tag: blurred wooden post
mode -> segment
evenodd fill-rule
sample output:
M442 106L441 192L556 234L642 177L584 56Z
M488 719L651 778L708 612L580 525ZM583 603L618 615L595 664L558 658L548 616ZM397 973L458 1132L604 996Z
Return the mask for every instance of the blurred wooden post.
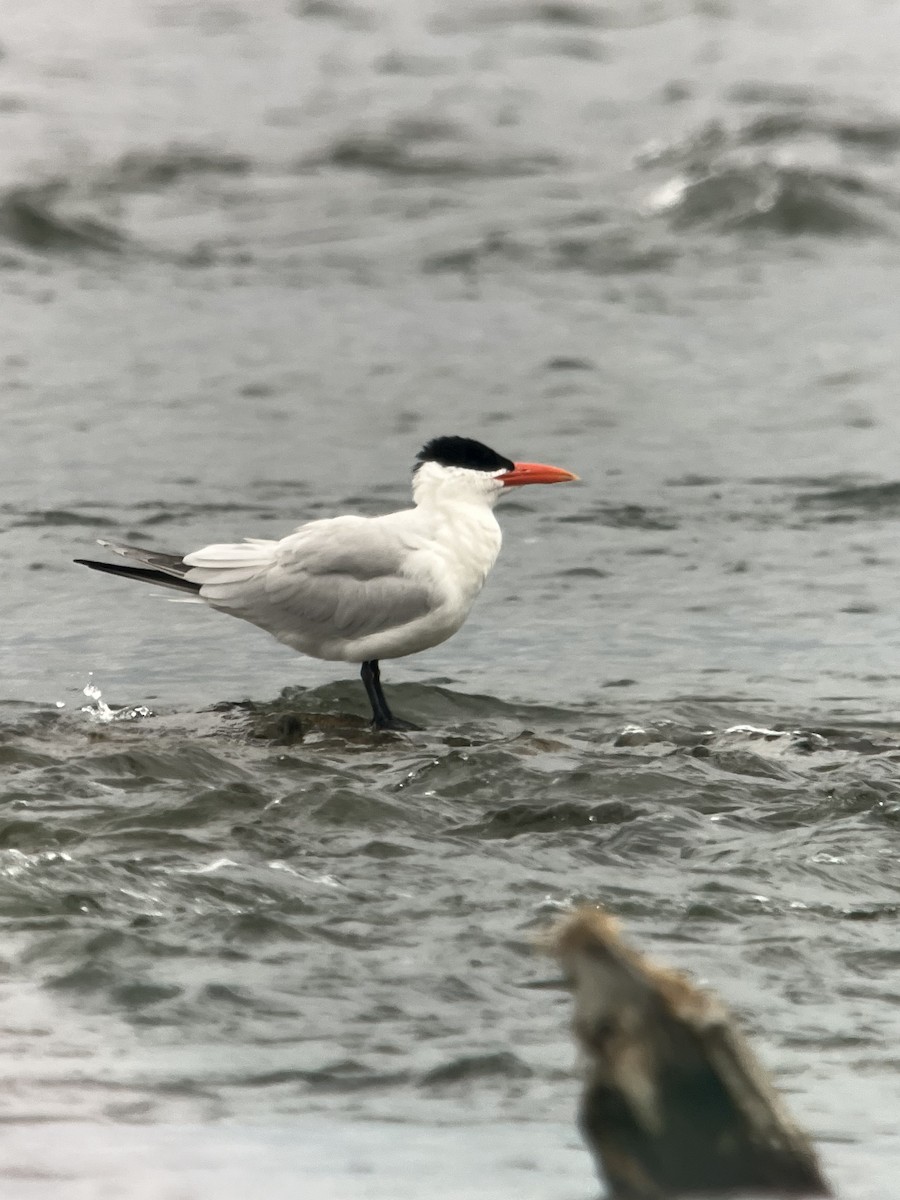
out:
M699 990L678 973L655 966L622 942L615 921L596 908L582 908L553 932L552 951L564 968L575 994L575 1031L586 1058L585 1085L580 1116L580 1126L615 1200L667 1200L672 1197L734 1194L739 1191L772 1196L830 1196L810 1140L791 1118L728 1011L714 995Z

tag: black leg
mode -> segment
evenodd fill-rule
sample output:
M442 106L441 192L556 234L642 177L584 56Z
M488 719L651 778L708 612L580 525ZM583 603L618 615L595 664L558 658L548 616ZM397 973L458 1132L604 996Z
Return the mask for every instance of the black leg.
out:
M373 727L377 729L398 730L416 730L420 727L394 716L389 707L381 687L379 663L376 659L362 663L361 675L373 712Z

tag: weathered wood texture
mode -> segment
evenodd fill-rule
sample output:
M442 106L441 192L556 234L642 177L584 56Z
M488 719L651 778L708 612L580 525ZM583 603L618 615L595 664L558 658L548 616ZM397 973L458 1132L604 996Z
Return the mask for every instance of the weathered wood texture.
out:
M585 1056L585 1086L580 1117L582 1131L615 1200L664 1200L685 1196L827 1196L831 1194L809 1138L793 1121L724 1005L713 995L698 989L679 973L655 966L622 942L615 921L596 908L583 908L561 924L552 937L552 951L561 963L575 992L575 1031Z

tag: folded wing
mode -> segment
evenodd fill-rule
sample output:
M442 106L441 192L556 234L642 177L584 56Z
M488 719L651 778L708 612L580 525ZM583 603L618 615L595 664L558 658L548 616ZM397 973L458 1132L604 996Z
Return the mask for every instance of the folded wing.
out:
M413 546L399 533L376 519L348 516L310 523L280 542L258 541L210 546L185 556L188 580L201 586L201 595L210 605L257 624L297 647L334 638L352 640L400 627L428 614L435 606L435 597L429 583L409 573Z

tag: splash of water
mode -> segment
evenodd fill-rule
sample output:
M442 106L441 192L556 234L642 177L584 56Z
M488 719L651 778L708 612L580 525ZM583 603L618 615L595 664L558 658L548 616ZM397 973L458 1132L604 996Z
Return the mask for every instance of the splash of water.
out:
M89 681L82 692L92 703L81 707L80 711L89 716L92 720L105 723L116 721L130 721L152 716L152 711L145 706L124 706L115 710L102 699L102 692L99 686L93 682L93 672L89 672Z

